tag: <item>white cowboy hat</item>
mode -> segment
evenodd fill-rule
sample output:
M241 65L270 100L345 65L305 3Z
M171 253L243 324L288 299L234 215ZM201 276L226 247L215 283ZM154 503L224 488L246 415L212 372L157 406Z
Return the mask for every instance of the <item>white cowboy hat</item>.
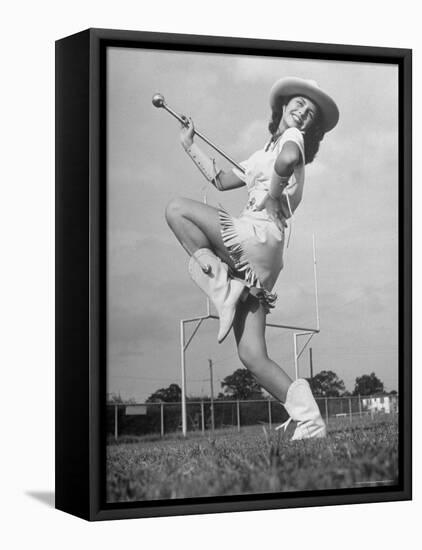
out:
M321 89L315 81L311 80L307 80L295 77L286 77L277 81L273 86L270 92L270 104L272 109L281 110L282 106L289 97L301 95L306 96L318 106L320 110L322 121L321 121L324 132L332 130L336 125L339 119L339 111L337 106L333 99Z

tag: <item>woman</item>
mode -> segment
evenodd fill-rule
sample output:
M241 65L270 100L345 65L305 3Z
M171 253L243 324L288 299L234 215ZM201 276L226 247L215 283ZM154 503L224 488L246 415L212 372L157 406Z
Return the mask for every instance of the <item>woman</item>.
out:
M248 189L248 203L239 218L234 218L226 212L190 199L175 199L167 206L166 219L171 229L190 256L189 269L192 278L214 303L220 319L218 342L223 341L233 325L239 357L244 366L249 369L261 386L282 402L290 417L284 425L284 430L292 419L297 423L292 439L300 439L326 436L326 427L307 381L301 378L293 382L283 369L268 357L265 339L266 315L273 306L277 297L271 291L282 268L286 221L292 216L302 199L305 164L313 160L325 133L337 125L339 113L335 102L312 81L289 77L277 81L269 93L272 117L268 127L272 137L264 149L256 152L246 161L241 163L244 173L236 168L227 173L217 169L214 162L194 142L194 126L192 121L182 130L181 141L184 148L206 178L221 192L246 185Z

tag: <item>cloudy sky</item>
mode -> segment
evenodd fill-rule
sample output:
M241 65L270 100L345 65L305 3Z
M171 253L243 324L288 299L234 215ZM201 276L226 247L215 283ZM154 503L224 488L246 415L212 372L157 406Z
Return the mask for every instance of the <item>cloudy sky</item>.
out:
M279 297L275 311L268 317L269 322L315 326L312 250L312 233L316 233L321 333L312 340L314 371L335 370L351 392L357 376L375 371L388 390L397 389L398 367L397 323L398 280L397 246L398 242L397 67L388 65L155 51L138 49L114 48L108 50L108 251L108 392L143 401L156 389L180 381L179 320L205 313L205 298L187 275L187 256L167 226L164 216L166 204L174 197L182 195L202 201L206 190L209 204L221 204L234 215L239 214L246 200L246 189L219 193L209 185L179 145L179 125L168 113L151 105L152 96L159 91L174 110L192 117L197 128L239 162L265 144L269 116L268 93L274 81L283 76L296 76L315 80L336 99L340 110L340 124L324 138L317 158L306 168L305 196L296 214L290 247L286 250L285 267L274 289ZM222 379L240 366L231 334L221 346L216 343L217 322L210 320L200 330L187 351L188 389L189 395L209 395L208 358L214 361L214 386L217 393ZM266 333L270 355L293 377L293 333L269 328ZM300 374L309 376L308 351L300 361ZM219 166L230 169L225 160Z

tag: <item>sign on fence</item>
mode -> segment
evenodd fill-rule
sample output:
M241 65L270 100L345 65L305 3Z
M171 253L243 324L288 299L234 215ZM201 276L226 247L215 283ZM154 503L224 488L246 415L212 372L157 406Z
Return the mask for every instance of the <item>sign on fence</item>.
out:
M125 414L128 415L147 415L147 406L145 405L129 405L131 406L126 406L125 410Z

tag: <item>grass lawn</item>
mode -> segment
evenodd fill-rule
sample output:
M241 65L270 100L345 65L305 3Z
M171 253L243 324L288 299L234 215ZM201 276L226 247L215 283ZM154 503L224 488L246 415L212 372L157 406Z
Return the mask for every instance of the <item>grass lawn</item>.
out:
M123 438L118 442L107 445L107 502L120 502L242 494L348 488L396 484L398 476L398 441L397 418L389 415L381 415L373 420L369 418L354 419L352 426L345 418L330 421L328 438L315 440L291 441L280 433L262 426L244 427L240 433L234 430L217 430L213 436L195 432L185 439L179 435L167 436L163 439L140 437Z

